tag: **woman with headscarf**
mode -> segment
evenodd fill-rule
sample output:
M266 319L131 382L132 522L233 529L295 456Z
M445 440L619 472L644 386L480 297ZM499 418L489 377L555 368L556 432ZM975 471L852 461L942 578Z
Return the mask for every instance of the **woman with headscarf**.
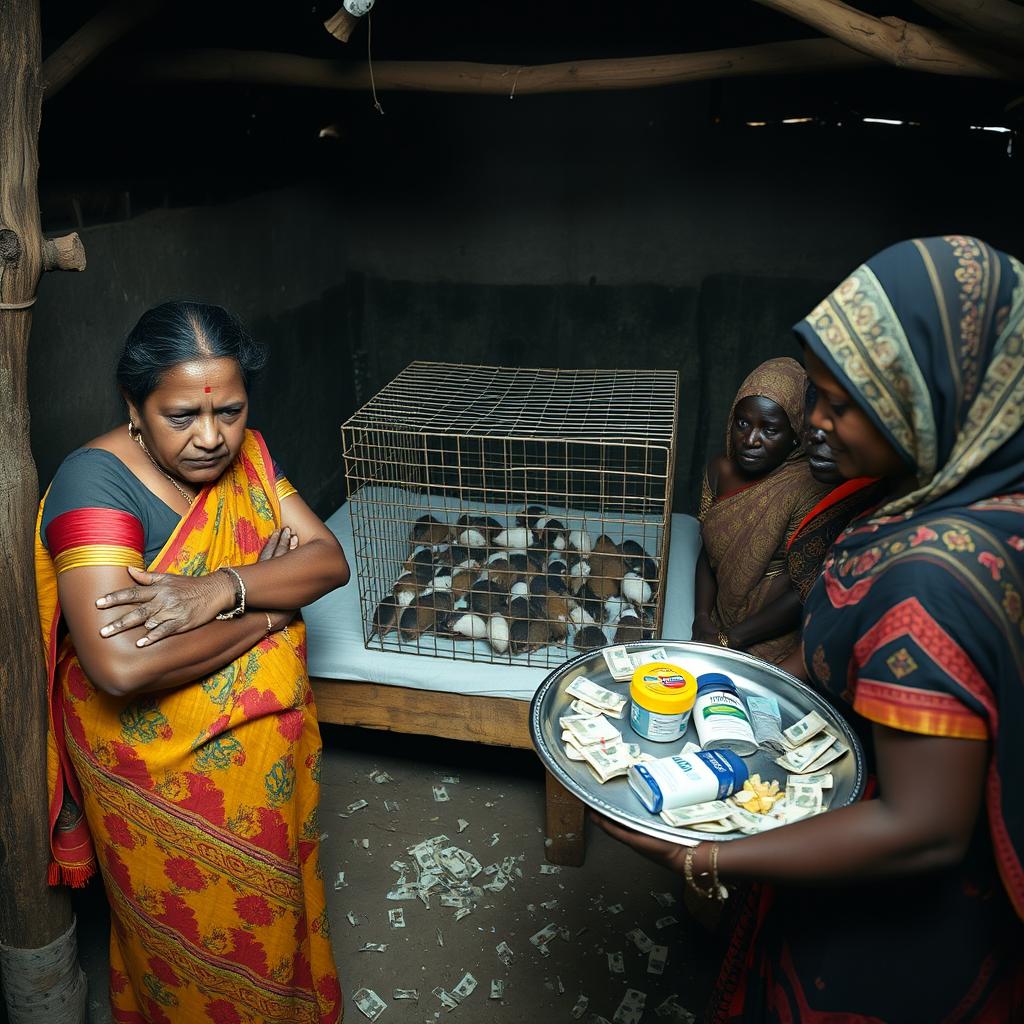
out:
M703 547L696 570L694 639L737 647L730 631L780 596L787 584L785 572L787 541L827 487L814 481L800 443L807 375L797 361L787 357L769 360L747 375L733 402L726 431L726 452L708 466L701 503L701 532ZM798 632L791 627L748 647L751 653L770 661L781 661L799 644Z
M610 833L685 874L694 893L721 898L723 881L755 880L740 913L708 1018L713 1024L942 1021L996 1024L1024 1020L1024 805L1018 783L1023 769L1020 730L1024 707L1024 265L974 238L957 236L903 242L870 259L797 326L818 396L812 420L824 430L844 477L873 476L888 481L888 500L876 512L855 521L835 542L806 604L802 649L811 680L846 709L861 733L877 779L877 793L857 805L733 842L684 849L599 821Z

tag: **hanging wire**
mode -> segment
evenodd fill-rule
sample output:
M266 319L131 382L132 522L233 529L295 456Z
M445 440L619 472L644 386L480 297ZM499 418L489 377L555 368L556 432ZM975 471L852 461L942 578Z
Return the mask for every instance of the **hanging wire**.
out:
M383 116L385 112L377 97L372 62L372 13L367 13L367 53L368 63L374 107L379 114Z

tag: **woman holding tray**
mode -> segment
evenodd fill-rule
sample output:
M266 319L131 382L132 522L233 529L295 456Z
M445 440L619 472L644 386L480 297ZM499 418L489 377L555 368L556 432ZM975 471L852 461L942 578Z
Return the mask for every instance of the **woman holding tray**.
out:
M811 680L849 711L862 733L879 782L877 795L847 808L737 841L685 848L639 835L599 819L605 830L684 874L694 892L713 900L722 896L721 882L756 881L742 907L707 1020L714 1022L967 1022L995 1024L1024 1020L1024 806L1020 792L1024 680L1024 266L972 237L918 239L891 247L860 267L798 326L817 398L812 421L824 430L844 477L874 476L889 482L888 501L839 536L807 601L802 649Z
M726 453L708 464L701 504L702 549L696 569L694 639L729 646L740 646L769 661L781 661L798 645L799 635L794 623L757 643L746 643L739 632L745 620L774 603L787 589L786 542L828 487L812 478L800 440L806 384L805 370L793 359L778 357L758 366L742 384L731 407L726 436Z
M276 1020L332 1024L342 1012L318 862L319 732L305 665L304 628L295 611L347 581L349 570L341 547L275 467L259 434L247 429L249 378L265 357L235 318L216 305L166 303L145 313L128 338L116 374L130 420L67 456L41 503L36 556L40 613L50 673L51 884L82 885L99 868L111 906L110 995L115 1021L248 1023Z

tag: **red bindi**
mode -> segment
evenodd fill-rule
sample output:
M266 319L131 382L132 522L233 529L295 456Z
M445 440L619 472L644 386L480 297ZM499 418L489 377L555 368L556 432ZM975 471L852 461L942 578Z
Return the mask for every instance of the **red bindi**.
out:
M209 386L205 386L204 389L204 393L208 394L212 392L212 388Z

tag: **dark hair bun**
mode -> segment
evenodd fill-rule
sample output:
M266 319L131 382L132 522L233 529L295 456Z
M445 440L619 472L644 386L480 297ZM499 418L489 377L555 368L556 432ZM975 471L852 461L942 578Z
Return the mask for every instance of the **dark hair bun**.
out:
M154 307L144 313L127 337L117 368L117 383L123 394L138 407L158 387L164 374L177 364L198 359L231 358L237 362L247 390L251 379L266 365L267 347L253 339L240 320L221 306L189 301L169 301Z

